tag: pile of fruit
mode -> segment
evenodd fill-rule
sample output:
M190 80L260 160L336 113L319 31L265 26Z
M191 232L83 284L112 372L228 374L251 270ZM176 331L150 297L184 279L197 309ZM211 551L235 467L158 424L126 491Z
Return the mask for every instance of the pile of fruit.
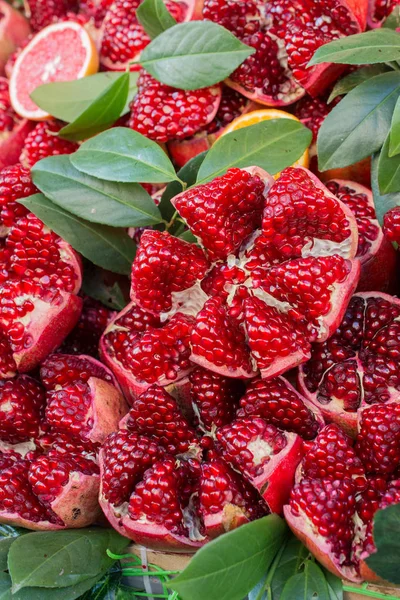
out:
M81 143L58 135L64 124L35 104L30 94L43 83L77 80L98 72L138 70L141 52L152 42L136 13L141 0L26 0L24 9L0 1L0 522L40 531L82 527L107 520L120 534L146 547L164 551L192 552L223 533L273 512L283 516L294 533L330 572L357 583L377 579L364 560L375 552L373 518L378 510L400 502L400 301L394 295L398 288L396 244L400 243L400 207L386 213L383 229L376 215L368 160L335 172L317 172L316 141L322 123L337 101L328 104L328 94L345 68L329 62L307 67L316 50L328 42L378 27L400 2L396 0L203 0L165 0L165 6L178 23L207 19L227 29L254 51L221 83L194 90L172 88L141 68L129 109L116 123L160 144L178 169L231 132L261 120L280 118L300 121L314 133L311 150L273 177L257 165L235 166L206 182L191 186L172 197L171 204L188 238L177 237L169 226L129 230L138 243L123 309L118 312L85 295L81 287L88 261L19 202L37 193L31 170L44 158L75 153ZM141 182L158 204L162 186Z

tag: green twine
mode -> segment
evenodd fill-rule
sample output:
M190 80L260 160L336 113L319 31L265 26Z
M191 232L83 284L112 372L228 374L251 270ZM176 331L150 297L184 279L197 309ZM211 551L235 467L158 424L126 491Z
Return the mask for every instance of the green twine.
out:
M366 583L360 588L344 585L343 590L347 592L351 592L378 600L398 600L398 598L394 596L374 591L368 589L368 584Z

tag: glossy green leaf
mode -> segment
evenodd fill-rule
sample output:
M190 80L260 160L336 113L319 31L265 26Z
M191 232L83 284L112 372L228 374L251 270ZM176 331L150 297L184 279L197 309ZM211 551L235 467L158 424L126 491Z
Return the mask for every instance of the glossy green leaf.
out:
M32 92L31 97L38 106L53 116L66 122L70 123L74 121L88 109L92 103L108 89L110 85L121 77L121 72L105 72L83 78L78 80L63 82L55 82L42 85L38 87ZM136 89L136 84L138 73L133 71L130 75L130 97L133 97Z
M323 572L317 564L311 561L307 561L303 572L293 576L288 580L282 591L280 598L280 600L317 600L331 600L330 597L327 583Z
M400 153L400 98L399 96L393 113L390 132L390 138L389 149L388 153L390 157L394 156Z
M108 88L96 98L93 102L79 117L69 124L61 129L59 136L66 139L74 141L78 141L87 139L111 127L119 118L127 102L129 90L129 73L122 73L119 78L112 82Z
M32 170L32 176L35 184L48 198L61 207L77 216L92 222L117 227L144 226L158 224L162 219L159 211L151 197L141 185L136 183L123 183L104 181L78 171L72 164L68 155L48 157L36 163Z
M182 192L182 184L176 180L168 184L162 195L161 200L159 205L159 209L163 217L166 221L170 220L175 212L175 209L170 201L173 197ZM180 180L185 183L187 187L194 185L196 181L199 169L204 160L207 153L203 152L193 158L185 165L180 170L177 174Z
M390 70L388 66L383 64L384 65L371 65L358 69L339 80L335 85L328 99L328 104L338 97L347 94L360 84L375 76Z
M385 20L382 25L383 28L387 28L395 30L395 29L400 28L400 6L398 5L393 8L393 9L391 13Z
M106 569L111 567L114 561L107 554L107 548L116 553L122 551L127 545L127 540L112 529L92 528L87 529L29 533L16 539L10 550L8 560L9 572L12 580L14 593L26 587L65 588L97 576Z
M369 556L366 560L368 566L380 577L396 585L400 584L399 558L400 554L400 504L394 504L382 510L378 510L374 517L374 541L377 551Z
M197 183L203 183L223 174L231 167L247 167L255 165L262 168L271 174L276 174L299 159L310 144L312 139L312 132L297 121L282 118L265 121L243 128L220 137L208 152L198 172Z
M392 157L389 157L389 142L390 136L389 134L382 148L380 155L378 167L378 181L381 194L386 194L400 192L400 155L398 154Z
M320 47L314 55L308 65L311 66L325 62L360 65L382 63L400 60L400 35L390 29L373 29L375 30L340 38Z
M79 171L106 181L163 183L178 179L173 166L165 151L155 142L137 132L127 128L116 127L104 132L82 144L78 151L71 156L71 162Z
M163 0L144 0L136 10L136 16L150 38L153 39L171 27L172 27L178 23L168 10Z
M347 166L353 164L379 150L383 144L390 128L393 111L400 93L400 72L393 71L378 75L362 83L346 95L344 99L331 111L324 121L320 129L317 142L319 162L320 171Z
M325 568L321 567L325 577L328 587L329 595L331 600L343 600L343 584L342 580L334 575Z
M282 548L273 565L267 575L266 589L270 591L271 600L279 600L283 589L286 583L293 575L297 574L304 565L305 561L309 555L309 551L305 547L296 537L292 535L288 539L286 544Z
M258 582L269 567L287 534L287 527L284 521L276 515L271 515L245 525L218 538L199 550L184 571L169 584L172 589L176 590L182 600L219 600L224 597L233 600L242 600L246 595Z
M180 89L193 90L213 85L225 79L249 56L254 53L254 49L244 44L225 28L211 21L204 20L187 22L178 24L162 33L147 46L141 53L140 60L141 65L158 80L166 84Z
M24 529L3 524L0 524L0 571L6 571L8 567L8 562L7 562L9 550L13 542L21 535L28 533L28 530Z
M52 230L59 235L86 258L95 264L107 270L117 273L128 275L131 269L131 265L136 251L136 245L124 230L88 222L66 211L52 202L42 194L36 194L19 201L36 215Z
M371 166L371 185L373 193L375 207L377 218L382 226L383 220L383 216L389 209L400 205L400 193L387 194L385 195L381 194L378 183L378 176L379 154L373 155Z

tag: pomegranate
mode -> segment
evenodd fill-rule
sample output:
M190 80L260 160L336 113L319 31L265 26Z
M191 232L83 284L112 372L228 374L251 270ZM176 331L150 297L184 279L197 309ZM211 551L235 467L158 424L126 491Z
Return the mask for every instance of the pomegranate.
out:
M230 403L233 397L237 405L237 393L234 381L199 368L190 375L189 395L194 407L194 420L185 417L179 402L163 388L153 384L133 401L131 410L121 422L119 432L109 435L100 453L101 481L100 502L104 512L113 527L136 542L155 549L192 552L209 540L244 523L259 517L271 510L281 511L289 496L297 466L303 454L303 443L300 436L279 429L262 418L239 418L231 423L233 412ZM201 437L207 427L207 437ZM239 429L241 438L235 437Z
M142 71L137 82L138 92L130 106L131 114L129 122L129 126L143 135L158 142L165 142L172 139L181 139L190 137L213 120L217 112L221 97L221 89L219 85L192 91L180 90L158 82L147 73Z
M90 20L94 22L95 27L100 28L108 10L111 6L114 0L81 0L79 6L81 14L88 16Z
M139 60L141 51L150 43L150 39L137 19L136 10L140 4L141 0L114 0L107 11L102 26L102 31L100 39L100 62L106 70L125 70L131 62ZM201 17L201 0L166 0L165 4L170 13L178 22L189 21ZM138 69L137 65L132 65L131 68Z
M4 69L9 56L17 49L29 35L31 30L28 22L20 12L12 7L9 3L4 0L0 0L0 75L4 75Z
M19 117L12 108L9 93L9 85L7 79L0 77L0 171L7 166L13 165L18 162L20 154L27 136L34 126L34 124L26 120Z
M245 96L226 86L222 86L222 91L221 100L217 111L212 121L192 137L181 140L175 139L168 141L168 151L174 162L177 167L181 168L191 159L202 152L208 150L212 145L223 133L229 123L242 114L245 114L256 108L256 104L249 101Z
M400 207L395 207L387 211L387 212L384 216L383 231L387 239L391 242L398 244L400 243Z
M283 106L291 104L303 96L306 91L314 96L323 92L338 76L344 67L327 63L311 68L307 68L308 63L319 46L338 38L363 31L366 26L367 8L368 0L356 1L325 0L321 2L314 0L283 0L262 3L255 0L205 0L203 16L224 26L230 30L245 43L255 49L255 53L234 71L226 83L253 100L269 106Z
M54 121L45 121L37 123L34 128L27 136L19 159L22 164L29 168L33 167L36 162L46 157L64 154L70 154L74 152L79 148L78 144L61 138L56 135L64 126L61 122Z
M337 576L355 582L380 580L367 565L365 559L376 551L373 534L373 517L377 510L400 502L400 481L397 473L400 457L400 404L390 403L362 407L359 415L358 432L355 443L335 424L328 425L320 432L302 461L297 472L297 482L291 493L290 502L284 509L286 520L293 531L324 566Z
M391 14L395 7L400 5L399 0L369 0L368 15L368 25L372 28L380 27L385 19Z
M115 427L126 411L123 397L115 386L113 377L104 366L89 357L58 355L49 357L41 367L42 384L28 375L19 375L15 378L0 382L0 521L34 530L48 530L83 527L94 523L99 517L98 497L99 485L99 471L97 463L98 446Z
M1 242L0 255L0 285L2 301L0 311L1 356L0 361L0 369L1 377L6 378L14 375L16 371L27 372L34 368L52 351L59 345L77 322L82 308L82 300L76 295L81 286L81 267L80 258L71 247L58 236L49 230L40 220L15 201L35 192L27 170L17 165L3 170L0 177L1 233L7 237Z
M340 322L359 277L359 262L353 258L357 250L357 225L351 211L304 168L287 168L276 182L259 168L246 169L233 169L209 183L193 187L172 199L173 204L206 251L163 232L147 230L143 233L132 269L131 288L132 304L119 315L103 336L102 355L128 395L134 396L151 384L167 385L184 379L195 363L222 375L240 378L253 378L259 370L264 378L276 376L309 359L311 341L326 340Z
M367 188L354 182L342 180L331 180L326 183L327 188L337 197L348 206L353 213L357 221L359 237L357 256L361 263L361 275L357 291L366 291L370 290L389 291L396 278L397 267L396 254L393 247L384 235L376 216L372 192Z
M358 410L362 407L399 400L400 383L398 379L398 338L400 303L398 299L383 293L366 292L357 294L351 300L342 322L330 339L313 345L309 362L299 368L299 387L305 397L318 406L327 421L337 423L352 436L356 434Z

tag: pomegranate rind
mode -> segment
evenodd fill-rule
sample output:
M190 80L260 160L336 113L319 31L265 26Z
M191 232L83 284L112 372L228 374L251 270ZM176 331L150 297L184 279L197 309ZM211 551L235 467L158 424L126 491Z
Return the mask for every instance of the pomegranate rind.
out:
M9 3L4 0L0 0L0 14L4 15L0 21L0 75L3 75L8 58L24 41L28 37L31 32L31 29L28 21L20 12L13 8Z
M32 337L32 343L30 347L14 353L13 356L19 372L23 373L31 370L37 366L52 352L56 349L75 326L79 319L84 301L79 297L59 290L61 301L59 304L49 304L39 299L35 299L35 307L30 315L31 319L27 329Z
M69 477L68 483L64 486L62 492L50 506L55 513L64 523L64 528L80 528L88 526L94 523L101 516L101 510L98 501L98 497L100 482L99 475L89 475L78 472L72 472Z
M224 83L228 86L246 97L253 102L269 107L285 107L290 105L301 99L305 94L305 89L298 85L295 86L294 90L286 96L282 95L282 99L275 98L257 92L248 90L238 83L228 78Z
M361 583L364 579L356 572L355 568L338 566L337 561L332 552L329 544L326 538L315 533L314 529L305 515L294 515L290 506L286 505L283 510L285 519L291 529L296 536L317 559L322 565L332 573L341 579L346 579L355 583Z
M176 535L163 526L149 522L134 521L127 516L122 518L122 523L125 531L124 535L128 534L135 543L152 549L158 551L166 551L180 553L194 553L198 549L203 546L206 540L198 541L191 541L188 537Z
M94 424L89 436L91 442L103 443L108 435L118 429L118 425L123 416L128 413L128 407L123 396L117 388L109 383L95 377L91 377L88 382L93 400L92 407Z
M34 123L26 119L22 119L16 126L13 131L8 134L0 143L0 171L4 168L16 164L18 161L23 148L27 135L31 132L34 127Z
M50 25L39 32L21 52L16 61L10 79L10 96L12 105L16 113L25 118L36 121L44 120L50 117L49 113L39 108L28 108L26 104L27 98L36 86L35 83L30 89L26 88L25 95L21 94L20 89L23 82L21 78L26 76L22 71L22 66L25 72L29 64L36 65L38 60L37 52L43 61L42 54L45 49L49 56L55 56L60 60L65 59L68 63L74 59L68 48L68 55L65 51L64 55L57 54L60 50L58 45L54 49L49 41L46 49L46 38L56 34L62 42L66 30L70 30L76 33L79 37L82 49L85 53L85 58L82 64L77 65L74 73L70 75L69 79L78 79L97 72L99 64L97 49L93 40L84 27L73 21L66 21ZM46 63L42 64L43 72L41 79L42 83L53 81L65 81L61 74L56 77L45 76L45 68L49 69L51 65ZM29 100L28 105L33 101Z
M224 509L214 514L209 513L203 516L204 526L208 536L213 539L242 525L250 522L249 518L247 517L242 509L234 504L228 503L222 508Z

